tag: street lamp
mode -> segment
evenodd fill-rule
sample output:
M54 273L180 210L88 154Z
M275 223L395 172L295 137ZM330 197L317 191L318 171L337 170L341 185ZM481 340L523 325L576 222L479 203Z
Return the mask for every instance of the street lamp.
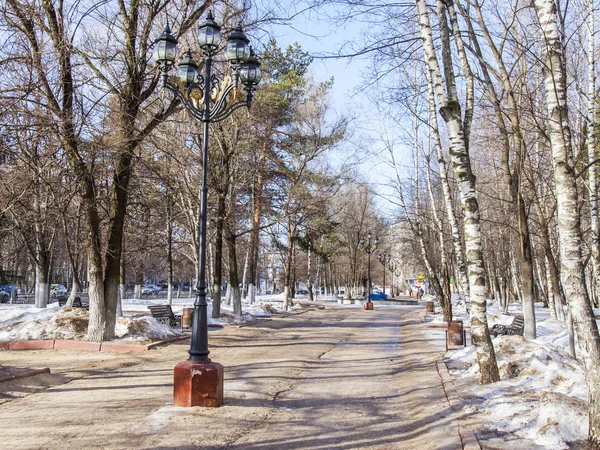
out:
M394 274L395 268L395 263L391 261L391 254L388 260L388 269L390 270L391 278L391 297L394 298L395 296L394 284L395 280L394 278L395 272Z
M211 11L198 29L197 40L204 57L204 74L198 73L198 64L194 61L190 49L185 53L175 68L175 62L178 51L176 38L172 35L168 23L154 47L154 58L161 72L162 87L170 90L192 116L203 123L202 140L202 183L200 191L200 208L198 224L198 267L196 293L189 359L177 365L174 372L174 405L179 406L220 406L223 402L223 365L210 361L208 346L206 265L207 185L209 124L221 121L230 116L232 112L244 106L250 108L255 87L261 80L260 64L240 26L236 27L227 39L225 54L232 68L231 81L220 80L212 71L213 57L220 48L221 40L221 27L215 21ZM245 98L240 98L240 83L245 91Z
M383 292L384 298L388 298L386 296L385 287L386 285L385 280L386 270L386 266L390 261L391 255L390 255L385 252L378 254L378 258L379 262L383 265Z
M379 243L379 239L376 235L372 242L373 237L371 231L368 231L366 238L361 236L359 242L360 244L365 250L368 255L368 298L367 305L365 305L365 309L373 309L371 298L371 270L370 257L372 252L376 249Z

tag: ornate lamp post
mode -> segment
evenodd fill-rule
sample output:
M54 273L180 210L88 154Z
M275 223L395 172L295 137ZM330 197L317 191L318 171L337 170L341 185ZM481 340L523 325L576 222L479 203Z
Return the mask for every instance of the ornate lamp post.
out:
M383 293L384 297L386 297L386 293L385 288L386 285L385 280L386 270L386 266L390 261L391 255L390 255L385 252L378 254L378 258L379 262L383 265Z
M223 366L210 360L208 346L206 266L207 186L209 123L219 122L230 116L233 111L242 107L250 108L255 87L261 80L260 64L249 45L249 41L239 25L229 36L225 48L225 55L231 66L232 72L231 79L220 80L212 71L213 57L221 46L221 27L214 20L210 11L198 30L197 40L204 57L204 74L200 74L189 49L175 66L175 60L178 52L176 40L167 24L154 49L154 58L161 71L162 87L168 89L179 99L191 116L203 123L202 142L202 182L200 192L200 210L198 224L198 270L191 343L189 351L189 359L177 365L174 372L174 404L178 406L220 406L223 402ZM245 91L245 95L240 95L240 83Z
M365 309L373 309L371 299L371 269L370 258L371 254L377 247L379 243L379 239L375 236L372 243L373 237L371 231L368 231L366 237L360 237L359 243L365 250L368 255L368 296L367 305L365 305Z
M390 270L391 280L391 297L393 298L395 297L394 282L394 273L395 267L394 262L391 261L391 254L388 259L388 269Z

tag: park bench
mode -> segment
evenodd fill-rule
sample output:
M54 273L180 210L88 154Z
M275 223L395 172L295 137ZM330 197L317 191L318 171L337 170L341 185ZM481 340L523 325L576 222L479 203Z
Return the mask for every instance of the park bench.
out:
M524 318L521 314L514 317L513 322L509 325L503 325L497 324L493 326L491 330L491 335L496 338L499 335L523 335L524 329Z
M75 297L73 304L73 307L76 307L88 309L89 308L89 304L83 303L80 297ZM58 299L59 306L63 307L62 306L66 305L68 298L67 296L59 296Z
M174 314L170 305L152 305L148 307L153 318L154 318L160 323L167 324L172 327L176 326L177 324L181 323L181 315L174 315Z

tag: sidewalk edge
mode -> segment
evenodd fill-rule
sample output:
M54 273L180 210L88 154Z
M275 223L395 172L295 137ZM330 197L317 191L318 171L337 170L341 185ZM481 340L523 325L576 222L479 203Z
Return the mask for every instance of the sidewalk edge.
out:
M449 404L455 415L458 425L459 434L462 444L464 450L481 450L480 444L473 430L466 426L459 418L457 414L460 408L460 401L457 393L454 387L452 378L444 361L437 361L436 365L438 373L442 382L442 386Z

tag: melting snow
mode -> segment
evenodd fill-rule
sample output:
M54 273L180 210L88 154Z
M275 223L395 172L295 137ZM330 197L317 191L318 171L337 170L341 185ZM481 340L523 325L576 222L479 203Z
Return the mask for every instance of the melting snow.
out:
M479 372L474 347L468 347L463 350L447 353L447 362L453 375L464 379L476 401L464 407L466 413L476 413L477 417L488 429L509 434L541 447L554 450L571 448L569 443L588 439L587 391L582 363L568 355L568 337L567 324L550 318L548 310L536 304L537 339L528 342L522 336L499 336L493 339L501 380L497 383L485 385L478 384ZM490 305L488 318L490 326L495 323L510 324L514 316L501 315L497 309ZM521 313L518 305L511 305L511 313Z

